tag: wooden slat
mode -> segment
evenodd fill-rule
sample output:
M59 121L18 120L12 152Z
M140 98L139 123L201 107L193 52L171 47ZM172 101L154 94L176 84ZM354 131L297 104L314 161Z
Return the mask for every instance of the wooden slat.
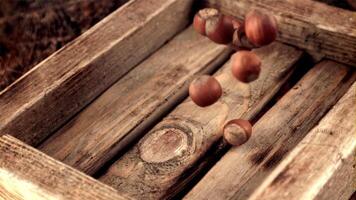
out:
M45 200L64 199L77 200L81 199L96 200L111 200L126 199L121 196L113 189L88 176L65 165L12 137L8 135L4 135L0 137L0 199L25 200Z
M231 50L225 46L214 44L206 38L201 36L194 32L193 28L189 28L177 36L170 42L147 59L115 84L78 115L43 144L39 148L44 152L70 165L87 173L92 174L108 160L133 139L141 135L147 127L152 126L152 123L161 117L187 96L187 86L194 76L198 74L208 73L220 66L227 59Z
M183 181L184 173L198 161L211 146L215 142L221 137L221 128L226 120L238 117L242 117L250 119L255 116L280 87L288 78L293 70L293 64L301 57L301 52L292 47L289 47L279 43L274 43L273 45L260 49L254 51L262 58L262 75L257 81L249 85L237 81L231 74L229 61L216 75L224 90L223 97L216 103L210 107L202 108L195 105L189 98L179 106L157 125L127 153L115 163L110 168L100 179L104 182L118 189L122 195L138 199L148 199L169 198L182 188L172 190L171 188L176 184Z
M310 0L287 0L283 1L267 0L240 0L236 1L230 0L204 0L205 3L211 6L217 7L223 11L242 19L246 13L253 9L261 9L276 16L279 28L279 35L278 40L317 53L324 55L328 58L343 63L350 64L356 67L356 12L345 10L318 2Z
M188 199L204 199L208 198L217 199L246 199L285 156L305 135L336 102L347 90L356 79L356 74L347 67L331 61L323 61L314 67L256 123L253 128L253 133L249 141L240 147L231 148L219 161L190 192L185 198Z
M192 0L181 1L177 0L133 0L114 12L67 46L63 48L38 65L23 77L0 94L0 134L11 134L29 144L35 145L55 130L117 80L159 47L180 30L187 25Z
M355 138L356 128L356 82L348 92L321 121L280 164L263 183L250 199L258 200L262 199L266 200L270 199L277 200L287 199L291 200L304 199L348 199L356 188L354 184L355 178L354 159L356 148L356 142Z

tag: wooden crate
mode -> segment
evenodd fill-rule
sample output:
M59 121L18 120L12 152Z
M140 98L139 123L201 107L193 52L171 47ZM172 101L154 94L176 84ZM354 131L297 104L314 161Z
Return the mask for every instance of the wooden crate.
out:
M42 62L0 94L0 198L7 199L247 199L348 199L355 189L356 111L356 73L353 67L356 63L356 13L309 0L289 0L285 1L265 0L212 0L196 1L199 6L212 6L241 19L247 11L254 8L266 10L276 16L280 30L278 41L268 46L254 50L262 59L262 73L259 79L251 84L244 84L235 80L230 73L229 57L232 52L230 47L215 44L195 33L189 25L194 8L194 0L131 0L81 36ZM224 90L223 97L212 106L202 109L193 104L187 96L187 87L192 78L202 74L213 74L221 83ZM247 143L239 147L230 147L221 138L221 129L226 121L234 118L244 118L254 122L253 135Z

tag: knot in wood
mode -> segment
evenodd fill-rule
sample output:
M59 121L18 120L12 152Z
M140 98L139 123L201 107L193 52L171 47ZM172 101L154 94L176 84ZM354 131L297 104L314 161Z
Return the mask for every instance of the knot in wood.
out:
M140 157L145 161L151 163L160 163L168 161L174 158L182 155L188 148L188 137L186 133L179 129L171 127L164 127L166 128L159 129L155 131L147 138L141 144L139 148L140 150Z

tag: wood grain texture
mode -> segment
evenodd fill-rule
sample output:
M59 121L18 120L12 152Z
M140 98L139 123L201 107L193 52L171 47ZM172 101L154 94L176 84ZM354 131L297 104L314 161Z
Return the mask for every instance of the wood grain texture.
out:
M188 16L192 1L166 0L149 0L145 1L133 0L123 6L93 27L67 46L58 51L2 92L0 96L0 130L1 134L11 134L29 144L35 145L59 127L71 117L106 89L180 30L188 24Z
M126 199L119 195L115 190L84 174L61 163L14 138L8 135L4 135L0 137L0 199L15 200L47 200L64 199L77 200L81 199L96 200L111 200Z
M231 148L219 161L189 193L185 198L188 199L246 199L285 156L316 124L321 118L337 101L347 90L356 79L356 74L347 67L332 61L323 61L314 67L255 124L253 128L253 132L249 141L240 147Z
M231 75L230 62L224 65L222 69L216 74L216 78L221 84L224 91L222 98L215 104L205 108L201 108L195 105L189 98L181 104L142 138L133 148L117 161L110 168L100 179L102 181L114 187L124 196L139 199L148 199L171 198L178 190L171 190L175 185L182 182L188 182L182 180L185 172L195 164L205 153L211 146L215 142L222 136L221 129L225 121L231 119L240 117L250 119L257 114L266 103L276 92L280 87L288 78L293 70L293 64L301 57L301 52L291 47L278 43L254 51L262 58L262 72L260 78L255 82L249 85L239 82Z
M277 167L252 196L250 199L254 199L258 200L263 199L267 200L270 199L276 200L283 199L297 200L298 199L348 199L352 194L354 190L355 173L355 166L354 159L356 148L356 142L355 138L356 128L356 82L346 94L328 113L320 122Z
M274 15L278 21L279 31L278 40L298 47L324 55L327 58L351 65L356 66L356 13L354 12L331 6L318 2L310 0L281 0L277 1L273 0L240 0L236 1L230 0L204 0L204 2L210 6L216 7L220 9L224 12L230 14L239 18L243 18L247 12L253 9L259 9Z
M227 59L231 50L226 46L214 44L208 39L197 34L191 27L181 33L126 75L105 92L77 116L39 147L40 150L78 169L90 174L94 173L109 159L128 144L131 140L136 138L143 134L145 129L150 126L187 96L187 88L189 83L195 75L208 73L217 68Z

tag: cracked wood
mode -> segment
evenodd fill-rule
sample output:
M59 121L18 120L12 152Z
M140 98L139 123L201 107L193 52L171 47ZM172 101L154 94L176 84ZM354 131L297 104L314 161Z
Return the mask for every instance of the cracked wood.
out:
M10 134L31 145L36 145L50 134L57 129L111 85L149 55L162 45L175 34L187 25L192 1L168 0L133 0L121 7L75 40L46 59L9 87L0 93L0 134Z
M185 198L188 199L204 199L208 198L217 199L246 199L285 156L307 133L337 101L347 90L356 79L356 74L350 68L332 61L323 61L314 67L253 126L253 132L249 141L240 147L231 148L219 161L189 193Z
M356 148L355 131L356 133L356 84L355 82L346 94L328 113L281 163L262 184L251 197L250 200L257 200L262 199L267 200L271 199L276 200L288 199L292 200L303 199L348 199L354 191L355 187L355 163L354 159Z
M201 108L195 105L189 98L181 104L142 138L133 148L117 161L110 168L100 179L103 182L114 187L124 196L137 199L147 199L170 198L179 190L172 189L176 184L189 182L184 180L185 172L197 162L211 146L215 142L222 136L221 129L226 120L241 117L247 119L253 118L276 92L284 82L288 79L294 68L293 64L300 58L302 53L294 48L279 43L275 43L271 45L254 51L259 55L262 60L262 70L260 78L251 84L245 84L238 81L231 75L230 62L224 65L222 69L216 73L216 77L224 89L224 93L221 99L213 105L205 108Z

